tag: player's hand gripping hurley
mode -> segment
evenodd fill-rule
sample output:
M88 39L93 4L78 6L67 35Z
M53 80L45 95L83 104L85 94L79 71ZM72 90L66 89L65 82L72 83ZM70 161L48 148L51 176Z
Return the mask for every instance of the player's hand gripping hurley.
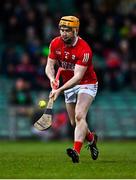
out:
M39 120L35 122L34 127L39 130L42 131L48 129L52 124L53 112L52 110L54 102L54 98L52 96L49 100L46 108L43 115L42 115L40 119L37 119ZM59 82L59 78L61 73L64 69L60 67L57 72L55 79L56 82ZM59 87L55 86L54 85L54 89L56 89Z

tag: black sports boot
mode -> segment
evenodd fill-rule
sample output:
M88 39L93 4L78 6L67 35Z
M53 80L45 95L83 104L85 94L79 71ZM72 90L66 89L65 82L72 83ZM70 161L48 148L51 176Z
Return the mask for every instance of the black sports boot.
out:
M79 163L79 156L77 152L71 148L69 148L65 151L67 151L68 156L72 158L73 163Z
M94 136L94 140L91 144L91 142L88 143L88 147L90 151L92 159L95 160L98 158L99 151L98 150L97 145L96 147L98 136L94 133L93 132Z

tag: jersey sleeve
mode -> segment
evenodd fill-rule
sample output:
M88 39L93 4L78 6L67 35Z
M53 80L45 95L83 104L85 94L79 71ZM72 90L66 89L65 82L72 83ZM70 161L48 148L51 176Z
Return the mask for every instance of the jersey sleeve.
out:
M76 63L77 64L83 66L90 66L92 63L92 51L90 50L85 50L81 51L79 58Z
M55 39L51 41L49 48L49 53L48 57L52 59L57 60L57 56L55 50L56 49L55 46L56 46Z

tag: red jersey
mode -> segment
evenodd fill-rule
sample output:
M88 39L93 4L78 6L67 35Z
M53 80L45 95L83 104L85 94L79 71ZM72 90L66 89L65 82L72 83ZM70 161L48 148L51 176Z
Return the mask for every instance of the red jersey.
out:
M93 68L92 61L92 51L88 44L81 38L77 36L77 40L73 46L68 47L63 41L60 36L52 40L51 44L50 45L50 49L49 58L56 60L60 63L58 64L66 70L64 71L62 71L62 78L64 83L66 82L73 77L74 73L75 64L77 64L83 66L87 66L87 69L82 79L79 84L94 84L97 82L97 78L95 72Z

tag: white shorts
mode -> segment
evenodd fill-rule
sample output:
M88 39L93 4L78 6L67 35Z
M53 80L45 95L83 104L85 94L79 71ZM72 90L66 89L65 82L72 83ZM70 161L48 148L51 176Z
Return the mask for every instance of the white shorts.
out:
M95 98L95 97L97 93L98 86L98 82L95 84L89 84L81 85L77 85L72 88L68 89L64 91L65 99L65 103L76 103L77 99L77 94L83 93L88 94L94 98Z

